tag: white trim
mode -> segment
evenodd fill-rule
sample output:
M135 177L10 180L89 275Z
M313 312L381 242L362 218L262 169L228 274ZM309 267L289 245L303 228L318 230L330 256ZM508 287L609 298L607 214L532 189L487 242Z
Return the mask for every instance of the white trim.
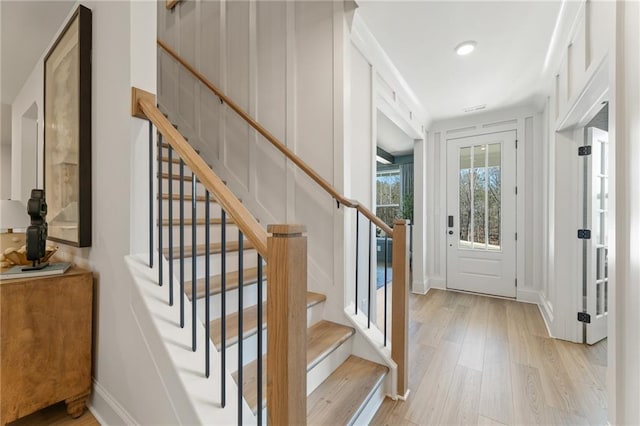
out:
M434 289L446 290L447 289L446 284L446 279L442 278L432 278L428 279L428 290L433 288Z
M527 288L518 288L517 291L516 300L519 302L529 303L534 304L538 304L540 300L540 295L539 291L533 289Z
M393 86L394 90L399 90L392 102L397 103L399 97L407 102L412 114L415 119L411 120L412 126L420 135L424 134L424 128L428 127L431 118L417 96L396 67L387 54L377 41L356 10L356 12L353 22L351 36L351 40L354 45L373 66L381 77Z
M539 300L537 304L546 327L549 336L555 338L555 337L551 330L551 324L553 324L553 315L548 304L545 300L541 292L538 292Z
M119 424L126 425L139 425L136 421L108 391L94 378L93 381L93 392L88 405L89 410L100 424L105 425Z

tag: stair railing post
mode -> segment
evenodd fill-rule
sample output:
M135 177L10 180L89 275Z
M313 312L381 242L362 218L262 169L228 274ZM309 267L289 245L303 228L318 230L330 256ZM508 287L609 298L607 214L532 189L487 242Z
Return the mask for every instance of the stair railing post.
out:
M391 353L392 358L397 365L397 392L399 396L405 397L408 391L408 308L409 280L410 275L409 268L409 251L408 220L395 220L393 229L392 248L392 312Z
M307 326L306 300L307 282L307 248L306 227L299 225L270 225L267 230L270 235L268 239L267 300L268 353L267 362L267 405L268 425L306 425L306 396L307 382L306 366Z

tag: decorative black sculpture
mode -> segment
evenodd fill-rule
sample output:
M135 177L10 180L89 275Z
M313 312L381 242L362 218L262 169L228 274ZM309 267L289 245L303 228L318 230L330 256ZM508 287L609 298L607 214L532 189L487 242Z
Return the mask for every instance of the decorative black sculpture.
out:
M40 261L46 255L46 243L48 232L48 227L46 222L47 206L45 199L45 191L42 189L33 189L31 192L31 197L28 201L27 207L27 211L31 219L31 225L27 228L26 237L26 259L32 261L32 266L22 268L23 271L44 269L49 263Z

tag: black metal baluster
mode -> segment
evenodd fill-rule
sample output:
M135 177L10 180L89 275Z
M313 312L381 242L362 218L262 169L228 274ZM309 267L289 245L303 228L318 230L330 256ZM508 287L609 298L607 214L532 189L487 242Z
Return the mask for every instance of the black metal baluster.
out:
M180 327L184 329L184 324L185 320L184 315L184 307L185 303L184 296L185 273L184 264L184 246L185 248L184 235L185 220L184 215L184 162L181 157L179 171L180 175L179 177L180 187L180 223L179 227L180 239ZM173 177L170 175L170 182L173 183Z
M159 286L163 286L163 231L162 227L163 211L162 204L163 202L162 195L162 136L160 133L157 140L157 159L158 171L157 180L158 188L157 192L158 204L158 266L158 272Z
M223 409L226 405L226 212L221 209L221 406Z
M262 425L262 403L263 399L262 390L263 352L263 335L262 331L263 317L263 288L262 284L263 268L263 263L262 256L258 253L257 260L257 274L258 282L257 280L258 317L259 331L257 337L257 399L258 403L257 420L257 425Z
M388 236L385 232L385 237L384 260L384 346L386 346L387 340L387 283L387 273L388 255L387 251L388 243Z
M153 126L150 120L149 125L149 267L153 269L153 257L154 253L153 242L153 175L153 130Z
M358 269L359 259L359 212L360 211L356 210L356 245L355 268L355 313L357 316L358 310Z
M371 322L371 286L372 288L371 274L372 266L371 268L372 254L372 227L373 223L370 219L369 234L369 253L368 260L369 258L368 269L369 272L368 277L368 311L367 315L368 319L368 328L370 328Z
M169 243L169 282L169 305L173 306L174 300L173 291L174 271L173 238L173 186L169 180L168 191L168 223L169 237L168 235ZM173 149L169 144L168 151L168 175L172 177L173 171Z
M191 300L192 304L192 351L195 352L197 347L196 331L197 313L197 284L196 280L197 272L197 241L196 230L197 222L196 218L197 202L197 180L195 175L192 171L191 175L192 181L192 212L191 216L192 222L192 296Z
M208 190L205 193L205 254L205 315L205 375L208 379L210 375L210 326L209 328L210 320L210 223L209 225L210 217L210 194Z
M243 236L242 231L239 231L238 252L238 368L237 372L238 382L238 424L242 426L243 376ZM259 323L258 328L259 332L261 332L261 326Z

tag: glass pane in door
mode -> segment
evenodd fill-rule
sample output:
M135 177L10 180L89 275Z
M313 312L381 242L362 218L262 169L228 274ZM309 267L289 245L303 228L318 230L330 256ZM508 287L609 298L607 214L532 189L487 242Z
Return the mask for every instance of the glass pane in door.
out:
M472 197L471 184L472 186L471 173L471 147L460 148L459 157L459 248L471 248L471 219Z
M472 176L473 184L473 194L474 204L472 217L473 225L473 234L474 248L485 248L486 238L486 160L486 145L479 145L473 147L473 157L472 161L473 167L473 172Z
M488 149L487 174L487 203L488 209L487 213L488 219L488 250L501 250L501 144L489 144Z

